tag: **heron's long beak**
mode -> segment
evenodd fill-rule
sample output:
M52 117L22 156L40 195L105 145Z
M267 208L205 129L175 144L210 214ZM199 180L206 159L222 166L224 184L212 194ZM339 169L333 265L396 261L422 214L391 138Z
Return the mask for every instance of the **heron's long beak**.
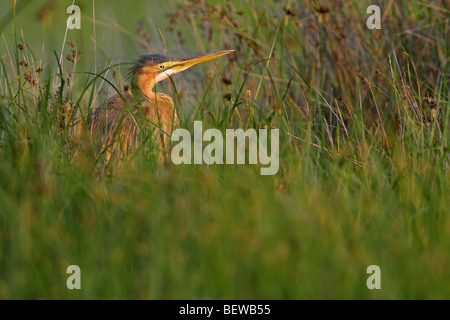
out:
M172 68L175 72L179 72L191 67L197 64L207 61L235 52L235 50L227 50L225 51L215 52L188 58L176 60L173 61L173 65Z

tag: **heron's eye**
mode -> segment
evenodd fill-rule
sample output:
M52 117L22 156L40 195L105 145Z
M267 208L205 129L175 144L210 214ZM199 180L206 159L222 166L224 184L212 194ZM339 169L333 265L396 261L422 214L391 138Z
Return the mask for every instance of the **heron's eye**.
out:
M160 65L159 67L161 70L165 68L165 66L164 65Z

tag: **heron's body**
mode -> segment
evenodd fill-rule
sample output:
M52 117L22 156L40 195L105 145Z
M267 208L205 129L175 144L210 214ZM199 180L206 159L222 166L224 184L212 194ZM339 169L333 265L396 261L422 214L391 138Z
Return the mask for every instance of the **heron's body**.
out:
M150 55L142 56L135 67L131 69L132 75L131 89L111 98L97 108L89 117L89 128L95 141L99 147L100 151L106 152L106 157L108 161L112 154L118 152L126 152L136 147L137 139L141 125L143 116L147 119L145 128L151 128L157 146L160 148L160 154L164 154L172 131L180 125L174 106L172 98L165 94L153 92L153 87L159 82L170 76L187 69L196 64L205 61L234 52L230 50L179 60L174 60L162 55Z

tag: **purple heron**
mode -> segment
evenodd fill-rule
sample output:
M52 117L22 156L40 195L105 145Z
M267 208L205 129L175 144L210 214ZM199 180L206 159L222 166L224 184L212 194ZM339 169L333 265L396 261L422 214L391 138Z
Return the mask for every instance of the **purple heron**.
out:
M172 98L166 94L153 92L153 88L159 82L169 77L185 70L199 63L214 59L234 52L234 50L228 50L182 59L172 59L166 56L158 54L143 55L138 60L135 66L131 68L131 88L114 96L98 107L89 115L88 122L89 128L95 142L99 148L100 152L106 152L106 159L108 162L113 152L126 152L135 147L140 128L138 115L144 115L152 127L155 143L160 149L160 157L164 158L164 151L166 151L172 130L180 125Z

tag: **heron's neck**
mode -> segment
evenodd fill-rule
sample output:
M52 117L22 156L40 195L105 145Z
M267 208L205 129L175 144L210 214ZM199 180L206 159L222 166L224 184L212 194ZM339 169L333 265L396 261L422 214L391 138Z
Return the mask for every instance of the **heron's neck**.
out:
M134 77L131 82L131 88L134 90L142 92L143 94L149 98L155 94L153 91L153 87L155 86L154 78L143 76L138 77Z

